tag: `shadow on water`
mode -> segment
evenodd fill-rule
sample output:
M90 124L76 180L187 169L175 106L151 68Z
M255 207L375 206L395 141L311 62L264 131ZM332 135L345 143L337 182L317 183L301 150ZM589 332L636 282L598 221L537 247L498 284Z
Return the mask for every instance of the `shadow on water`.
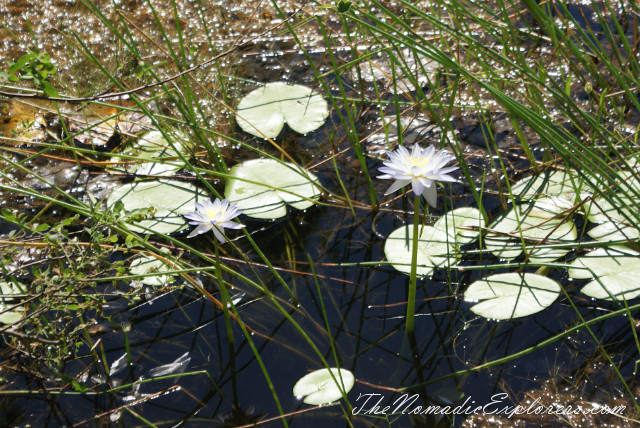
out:
M311 166L327 189L341 189L330 155L338 153L335 166L352 201L364 201L352 210L335 202L292 213L281 222L256 222L242 218L253 238L279 273L277 277L242 238L234 241L253 263L240 260L232 249L222 248L222 260L239 274L260 280L330 362L335 363L332 344L340 366L354 372L357 384L349 394L353 426L443 426L463 424L463 417L391 415L369 411L372 405L399 410L464 404L473 408L498 401L497 407L510 406L543 397L562 397L574 403L611 402L621 393L614 373L591 336L583 329L505 364L451 376L455 373L526 350L580 323L580 317L564 297L537 315L510 321L488 321L473 314L461 296L467 284L496 270L437 270L433 278L418 281L415 335L408 338L404 330L405 303L409 279L384 263L383 239L398 226L412 222L412 196L384 199L379 210L368 205L367 185L343 128L335 113L324 127L312 135L298 136L287 130L276 141L301 164ZM238 323L232 322L230 337L221 308L186 282L142 292L139 300L121 297L133 288L127 281L101 283L103 320L92 322L89 336L59 371L90 389L76 392L69 385L61 391L58 373L38 374L24 354L2 369L3 392L22 391L0 396L0 418L8 426L140 426L148 421L158 426L241 426L280 415L260 364L265 366L287 420L293 426L326 426L329 420L347 426L341 404L313 409L292 395L292 387L305 373L323 367L311 347L263 291L238 282L236 275L222 275L253 341L250 345ZM529 164L501 112L473 116L462 111L452 124L473 175L486 186L485 207L492 218L502 213L499 170L490 168L493 147L487 142L487 132L494 132L510 173L516 178L530 173ZM291 39L258 42L232 66L237 76L259 82L275 80L309 83L314 77ZM613 317L591 328L634 392L637 350L627 317ZM557 272L556 278L571 296L582 318L590 319L617 309L579 296L580 284ZM448 188L431 214L435 219L449 209L475 204L466 185L456 184ZM238 37L247 13L238 5L226 11L220 3L210 8L213 23L231 23L224 37ZM438 141L443 136L437 129L409 125L405 131L406 141ZM376 172L387 142L363 141L370 171ZM365 136L379 130L378 117L364 108L357 125ZM331 88L339 77L357 100L359 89L349 76L326 75ZM220 300L219 284L206 275L195 275L205 289ZM251 156L251 152L227 146L225 154L231 163ZM237 138L277 154L269 145L234 129ZM487 254L468 258L469 268L498 262ZM544 149L535 136L530 135L536 160L544 160ZM6 206L23 208L31 203L5 194ZM134 20L153 34L148 15L137 11ZM200 238L192 245L213 256L211 242ZM2 57L11 57L17 48L9 40ZM409 109L406 115L417 121L430 119ZM396 400L406 393L411 400L398 409ZM135 2L124 2L129 11L145 9ZM30 13L20 1L11 13ZM329 60L324 54L313 54L324 68ZM377 195L383 195L388 183L376 183ZM394 117L393 107L384 106L386 117ZM59 2L53 7L62 13L67 2ZM266 11L258 22L271 25ZM11 226L0 223L0 230L7 235ZM54 37L48 50L63 43ZM94 35L96 47L107 42ZM477 424L496 423L487 416ZM185 4L188 17L197 13ZM252 346L257 349L262 361L257 361ZM236 82L235 93L246 90ZM74 320L77 326L92 320ZM54 168L53 160L42 168ZM476 242L467 251L478 250Z

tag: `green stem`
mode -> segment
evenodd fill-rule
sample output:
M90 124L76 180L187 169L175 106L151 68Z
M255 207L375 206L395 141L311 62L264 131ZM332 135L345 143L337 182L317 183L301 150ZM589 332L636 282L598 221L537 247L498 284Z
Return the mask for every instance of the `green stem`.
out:
M421 195L415 195L414 202L414 211L412 245L412 252L411 265L410 280L408 294L405 331L409 334L414 333L415 300L416 296L417 266L418 241L419 235L420 196Z

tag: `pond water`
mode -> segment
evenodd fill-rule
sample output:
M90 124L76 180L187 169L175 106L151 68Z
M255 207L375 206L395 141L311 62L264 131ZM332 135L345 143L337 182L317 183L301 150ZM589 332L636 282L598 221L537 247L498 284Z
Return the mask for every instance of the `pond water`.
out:
M458 415L454 417L364 412L374 404L391 407L405 393L414 399L408 407L459 405L473 408L494 402L494 408L535 403L625 405L631 418L635 404L620 381L620 375L637 395L635 375L638 350L631 317L616 316L577 330L540 349L529 349L581 323L620 309L578 294L583 282L569 280L565 269L555 269L551 275L570 294L536 315L508 321L488 321L471 312L461 293L475 280L507 269L480 268L501 262L489 253L478 254L478 242L466 246L465 269L437 269L432 279L418 279L415 337L404 331L408 277L386 264L383 249L386 236L413 218L413 195L382 197L390 182L373 180L380 207L372 205L365 175L336 109L320 130L303 136L287 129L275 140L281 149L318 176L324 187L339 195L341 187L355 205L352 211L344 199L326 195L320 204L302 212L292 210L286 219L274 222L240 219L275 269L271 269L241 234L230 234L240 251L221 245L221 261L236 273L223 275L246 330L237 322L225 323L224 310L182 278L163 288L147 288L134 300L129 294L137 284L127 280L103 280L91 291L100 297L81 320L60 316L61 324L86 325L87 335L56 372L29 354L3 342L4 362L0 367L0 426L244 426L263 420L262 426L282 425L281 412L291 427L323 427L332 422L347 426L563 426L546 416ZM169 3L126 1L96 2L97 10L117 25L128 23L135 41L159 74L173 74L156 16L176 46L179 30L190 46L185 68L230 47L234 40L260 37L215 64L192 72L194 93L203 112L198 124L279 157L282 151L237 129L222 106L260 83L280 80L320 87L307 60L289 33L260 35L282 21L271 4L247 2L177 2L178 22ZM57 61L59 91L81 97L118 89L83 53L79 39L122 79L135 87L135 61L84 1L57 1L45 6L24 0L0 7L4 25L0 61L16 60L32 40ZM483 188L483 205L491 219L500 215L506 206L500 160L512 181L533 174L527 154L518 141L528 139L534 159L541 165L550 159L548 146L526 126L519 137L506 114L490 99L473 100L470 89L459 91L458 108L449 125L476 185ZM306 16L315 15L325 22L341 64L355 58L338 17L317 6L281 5L285 14L296 13L299 35L334 96L340 96L339 78L357 110L356 125L369 172L376 176L386 149L398 140L393 91L381 94L375 102L358 102L361 98L376 99L376 87L355 85L352 74L336 75L318 26L303 23ZM52 190L33 178L34 170L86 203L90 192L100 200L131 177L106 172L87 158L84 165L63 150L54 150L11 172L15 181L44 194ZM81 105L15 98L10 100L2 131L4 186L10 164L39 151L53 125L27 132L20 129L24 121L45 121L48 113L71 116ZM292 395L293 384L310 371L324 367L318 356L355 374L356 384L348 396L353 409L344 409L345 404L311 407ZM444 134L433 117L414 105L415 91L403 96L403 143L428 142L439 144ZM38 216L42 222L55 222L70 214L42 200L2 190L2 207ZM469 186L463 181L446 187L426 220L430 223L452 208L476 205ZM217 282L202 273L209 267L194 254L183 253L174 243L151 236L150 240L203 269L191 276L214 297L221 300ZM253 151L217 137L227 166L256 156ZM556 61L550 44L523 42L533 63ZM92 116L104 117L135 105L126 98L105 106L90 106ZM571 420L575 425L628 423L608 416ZM214 258L215 249L210 240L195 238L188 244ZM171 102L163 98L152 106L158 114L178 117ZM238 280L239 275L259 279L274 299ZM525 350L532 351L500 365L468 370ZM578 103L590 106L583 87L568 85ZM15 226L0 220L2 249ZM119 251L108 254L105 263L115 264L131 256ZM627 112L624 126L636 130L638 111ZM39 262L47 255L30 252L21 263ZM74 391L70 378L89 388L85 392ZM23 267L23 280L35 281L35 273ZM575 3L571 12L591 12L590 7ZM184 168L176 175L195 182L193 174ZM379 111L392 126L385 137ZM319 352L312 350L302 332L313 341ZM400 10L402 4L390 1L387 7ZM455 77L445 74L437 77L447 83ZM218 179L211 180L219 192L224 188ZM602 30L585 17L595 32ZM9 30L25 44L13 41ZM116 274L105 267L104 277ZM151 380L171 373L179 376ZM186 231L175 237L186 241Z

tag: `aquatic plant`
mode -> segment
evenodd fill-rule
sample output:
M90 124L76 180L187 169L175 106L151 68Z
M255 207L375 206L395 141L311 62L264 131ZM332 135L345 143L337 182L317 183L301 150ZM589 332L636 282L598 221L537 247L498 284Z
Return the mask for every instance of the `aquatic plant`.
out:
M403 146L398 146L396 151L386 152L391 160L383 162L385 166L378 169L385 174L377 176L382 179L392 179L396 180L384 194L388 195L410 184L415 194L424 196L430 206L435 208L437 204L437 195L436 182L455 182L456 180L448 174L460 168L457 167L443 167L448 163L456 158L444 150L437 151L433 145L423 149L417 142L410 152Z
M201 203L195 202L196 211L185 214L184 217L190 220L189 225L198 225L188 236L189 238L201 234L205 233L211 230L220 243L225 243L225 238L224 229L240 229L245 226L232 220L243 212L238 208L236 203L231 203L226 199L220 200L216 198L213 202L208 200Z

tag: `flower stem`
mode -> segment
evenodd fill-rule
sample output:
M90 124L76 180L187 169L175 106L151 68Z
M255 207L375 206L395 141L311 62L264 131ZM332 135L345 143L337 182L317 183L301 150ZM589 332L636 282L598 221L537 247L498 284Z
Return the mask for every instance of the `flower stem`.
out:
M414 204L414 212L412 240L412 253L410 279L407 303L406 320L405 331L410 334L414 332L414 324L415 304L416 292L417 270L417 257L418 249L419 227L420 205L420 195L415 195Z

